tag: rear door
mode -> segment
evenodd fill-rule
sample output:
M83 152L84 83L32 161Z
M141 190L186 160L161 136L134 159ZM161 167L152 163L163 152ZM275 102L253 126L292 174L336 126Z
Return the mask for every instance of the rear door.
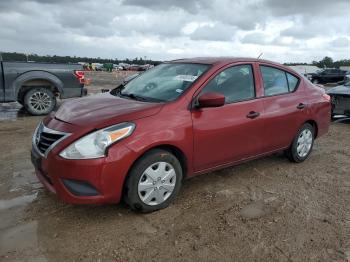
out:
M299 128L304 120L305 111L307 107L307 100L303 90L299 85L301 81L299 77L280 68L273 67L269 65L261 64L260 67L260 74L264 89L264 96L260 99L263 101L265 125L263 129L264 139L264 152L270 152L288 147L291 143Z
M252 64L242 64L228 67L227 67L206 83L199 95L209 92L215 92L223 94L226 99L226 103L223 107L195 109L192 110L192 115L194 138L194 167L195 171L200 171L214 167L237 161L260 154L262 150L262 133L263 123L261 115L263 112L263 106L262 101L256 98L255 86L253 68Z

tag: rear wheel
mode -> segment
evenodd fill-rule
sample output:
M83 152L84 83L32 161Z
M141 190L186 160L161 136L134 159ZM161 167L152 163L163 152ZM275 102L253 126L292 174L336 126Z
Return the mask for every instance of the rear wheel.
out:
M286 154L290 161L300 163L298 162L302 162L307 159L311 152L313 147L314 141L314 128L311 124L307 123L305 123L299 130L295 138L294 139L292 144L288 150L286 150Z
M23 103L24 101L24 106L25 108L30 114L35 115L45 115L49 113L55 108L56 104L56 99L52 91L47 88L37 87L31 89L25 93Z
M182 179L182 169L179 160L172 154L167 151L155 149L147 153L138 160L131 170L125 184L124 200L133 210L143 212L150 212L167 207L175 197L180 190Z

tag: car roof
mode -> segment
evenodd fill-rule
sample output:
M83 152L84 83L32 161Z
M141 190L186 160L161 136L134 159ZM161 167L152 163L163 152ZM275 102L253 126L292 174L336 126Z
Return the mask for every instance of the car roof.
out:
M239 62L258 62L267 63L269 64L281 66L281 64L267 60L259 59L255 58L241 57L196 57L194 58L189 58L179 59L170 61L168 62L175 63L189 63L210 64L212 65L217 64L227 64Z

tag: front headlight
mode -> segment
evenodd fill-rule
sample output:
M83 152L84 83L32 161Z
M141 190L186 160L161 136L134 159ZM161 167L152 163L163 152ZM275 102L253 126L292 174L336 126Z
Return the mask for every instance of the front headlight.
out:
M87 135L74 142L62 151L59 155L66 159L90 159L104 157L106 154L106 149L112 144L118 141L131 135L135 127L135 123L122 123L120 124L114 125L94 132Z

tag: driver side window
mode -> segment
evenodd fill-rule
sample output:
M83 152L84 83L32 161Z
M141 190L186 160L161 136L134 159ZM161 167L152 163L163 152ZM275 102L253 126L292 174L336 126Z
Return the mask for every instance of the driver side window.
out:
M201 92L201 94L212 92L220 93L225 96L226 104L241 101L250 99L255 97L255 90L253 72L251 65L241 65L228 68L222 71L217 75L205 86Z

